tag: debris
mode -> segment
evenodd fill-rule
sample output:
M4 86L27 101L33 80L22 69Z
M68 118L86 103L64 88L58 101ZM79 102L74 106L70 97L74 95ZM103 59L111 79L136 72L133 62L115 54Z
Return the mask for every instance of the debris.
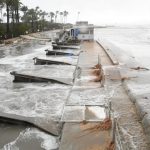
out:
M122 76L121 81L128 80L131 78L127 77L123 77Z
M137 70L148 70L146 71L150 70L150 69L143 67L138 67L140 66L136 67L134 67L130 69Z
M4 45L12 44L14 42L12 41L8 40L4 42L6 44Z
M93 74L97 76L101 75L100 74L100 70L98 69L97 69L93 71Z
M84 119L81 123L84 125L86 125L88 122L85 120Z
M94 78L94 82L101 82L103 77L102 76L98 76L95 80Z
M105 80L104 74L102 69L100 72L99 70L99 74L95 80L94 78L94 82L101 82Z
M93 67L91 68L94 69L101 69L102 67L102 65L100 64L98 64Z
M93 71L93 74L97 76L97 78L91 81L96 82L101 82L101 85L103 88L105 79L104 73L102 67L102 65L100 64L98 64L93 67L91 68L96 70Z
M106 118L103 122L101 122L97 125L96 125L93 127L85 129L84 131L92 131L93 132L98 131L102 131L111 129L112 125L112 122L110 118Z
M106 150L115 150L115 143L114 142L110 142L108 146L107 148L106 146Z
M133 77L123 77L122 76L121 81L130 80L132 78L137 78L137 76Z

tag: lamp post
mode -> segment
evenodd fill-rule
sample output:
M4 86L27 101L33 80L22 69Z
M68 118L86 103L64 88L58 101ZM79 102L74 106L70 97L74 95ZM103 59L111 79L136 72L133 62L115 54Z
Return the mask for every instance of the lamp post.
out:
M79 21L79 17L80 13L79 11L77 14L77 21Z

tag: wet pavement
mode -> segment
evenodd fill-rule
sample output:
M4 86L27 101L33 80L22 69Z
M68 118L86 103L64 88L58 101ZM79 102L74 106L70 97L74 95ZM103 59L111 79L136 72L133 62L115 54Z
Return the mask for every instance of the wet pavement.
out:
M108 131L98 131L100 130L95 131L94 129L89 129L97 126L95 125L99 125L99 123L88 123L84 124L70 123L66 123L63 130L61 145L60 146L60 150L104 150L106 149L106 145L109 145L109 141L111 141L110 134Z
M108 116L108 112L105 106L109 105L108 104L107 100L109 96L108 95L104 88L101 87L101 83L93 81L98 77L93 73L95 71L94 67L99 63L99 57L98 59L99 54L103 55L102 62L108 64L110 60L105 58L106 57L105 52L102 53L103 50L98 45L96 42L83 42L81 46L83 51L80 55L78 65L80 67L80 71L79 75L75 79L75 81L69 96L67 100L65 108L62 116L62 120L66 122L64 125L60 147L60 150L67 150L65 149L74 150L79 150L102 149L106 149L111 141L111 134L110 130L102 131L98 129L97 131L91 131L90 128L95 127L105 120Z

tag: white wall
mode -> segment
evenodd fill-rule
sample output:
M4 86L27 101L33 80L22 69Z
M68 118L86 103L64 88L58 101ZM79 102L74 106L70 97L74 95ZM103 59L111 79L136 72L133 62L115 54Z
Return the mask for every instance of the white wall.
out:
M94 40L94 35L88 34L79 34L78 37L79 40Z

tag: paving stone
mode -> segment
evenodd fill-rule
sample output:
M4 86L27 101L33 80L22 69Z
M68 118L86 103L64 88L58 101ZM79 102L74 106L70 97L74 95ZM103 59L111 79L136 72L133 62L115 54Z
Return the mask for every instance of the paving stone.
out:
M61 121L68 122L80 122L84 120L85 107L83 106L65 106L63 114Z
M106 113L106 109L104 107L96 106L86 106L85 113L85 120L88 121L102 121L107 117Z
M109 144L111 140L110 135L110 131L102 131L89 129L99 124L97 123L89 123L85 124L73 123L66 123L64 126L62 135L62 139L60 145L60 150L102 150L106 149L106 148Z
M106 91L102 88L90 88L92 89L87 88L83 89L79 88L74 88L72 91L70 96L67 102L67 105L94 105L92 106L97 105L105 105L106 101L105 103L106 96L107 98Z

